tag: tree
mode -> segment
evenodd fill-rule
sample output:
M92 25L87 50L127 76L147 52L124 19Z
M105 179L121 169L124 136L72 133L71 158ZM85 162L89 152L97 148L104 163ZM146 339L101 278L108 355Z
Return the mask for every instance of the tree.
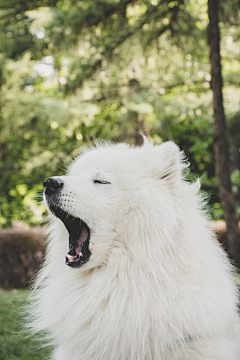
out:
M213 167L211 97L208 51L206 39L207 9L205 0L172 1L166 0L102 0L98 1L84 0L35 0L30 2L14 0L1 0L0 5L0 61L2 65L3 84L0 96L1 125L0 140L0 164L1 180L0 185L2 217L0 221L3 226L9 226L14 219L19 218L32 225L42 221L33 194L33 190L41 191L44 178L53 174L61 175L70 160L96 137L116 141L125 141L131 144L139 143L138 130L145 131L154 143L173 139L186 154L191 164L191 171L201 178L202 188L211 194L211 216L216 219L223 217ZM227 68L224 73L227 77L225 103L228 115L238 103L228 90L234 88L235 95L239 93L238 86L240 79L239 62L233 60L237 56L238 42L234 32L237 27L237 18L233 25L231 16L223 20L223 50L225 51L224 64L231 65L231 73ZM37 216L32 216L32 211L15 218L11 216L23 213L30 206ZM239 139L234 135L234 149L238 150ZM238 171L235 166L235 187L239 182ZM235 44L227 43L232 37Z
M220 36L218 24L218 0L208 0L209 25L208 30L208 34L210 49L210 57L212 81L213 102L214 116L214 135L213 142L214 146L215 168L219 189L221 204L224 212L224 216L227 226L227 231L226 235L229 249L231 256L234 258L236 266L240 269L240 232L238 222L239 221L236 209L235 197L232 191L232 186L230 176L230 170L229 147L227 136L225 115L223 106L222 85L221 63L220 50Z

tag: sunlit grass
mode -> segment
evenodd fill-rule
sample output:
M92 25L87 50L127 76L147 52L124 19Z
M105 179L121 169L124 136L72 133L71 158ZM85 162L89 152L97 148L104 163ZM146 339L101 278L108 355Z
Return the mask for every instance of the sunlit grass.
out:
M28 290L12 290L14 291L0 292L0 359L5 360L13 360L17 359L24 360L46 360L48 357L48 351L39 348L39 344L36 339L27 337L22 325L21 310L26 305L26 298L28 294Z

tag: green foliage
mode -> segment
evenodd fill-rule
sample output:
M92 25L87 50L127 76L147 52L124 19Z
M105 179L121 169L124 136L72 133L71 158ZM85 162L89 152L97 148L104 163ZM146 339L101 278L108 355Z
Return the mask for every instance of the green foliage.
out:
M41 349L39 341L33 338L29 338L23 329L23 323L24 321L22 313L26 303L26 296L28 295L28 291L15 290L13 291L0 293L0 358L5 360L9 359L13 360L17 359L24 360L45 360L49 355L49 351L46 349Z
M132 144L139 142L138 130L145 131L155 144L167 140L174 140L185 152L191 164L190 170L201 179L203 190L210 194L211 216L217 219L222 217L213 163L212 97L210 87L209 52L206 38L207 20L207 5L205 0L152 1L108 0L95 1L57 0L46 0L26 2L13 0L0 2L0 84L1 88L0 105L0 193L1 225L6 227L19 218L29 225L44 223L43 206L37 204L44 178L53 175L62 175L70 160L96 137L118 141L126 141ZM239 39L239 11L235 0L226 4L221 2L221 26L225 108L228 116L229 137L234 155L232 169L235 175L239 165L240 138L236 129L239 125L239 83L240 65L238 57ZM239 183L233 175L235 193L239 205Z

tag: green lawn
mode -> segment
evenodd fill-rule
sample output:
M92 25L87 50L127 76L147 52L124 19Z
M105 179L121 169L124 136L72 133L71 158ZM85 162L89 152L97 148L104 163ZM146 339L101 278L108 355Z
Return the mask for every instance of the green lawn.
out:
M14 290L12 291L4 292L0 292L0 360L13 360L17 359L26 360L44 360L48 359L49 354L47 350L39 349L39 343L32 338L27 338L23 331L21 323L20 309L23 308L26 302L26 297L28 294L28 290Z

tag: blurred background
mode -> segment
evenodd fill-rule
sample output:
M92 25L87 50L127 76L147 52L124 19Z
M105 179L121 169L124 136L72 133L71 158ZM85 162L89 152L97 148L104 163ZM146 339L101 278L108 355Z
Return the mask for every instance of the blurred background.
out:
M94 137L135 144L141 142L138 130L142 131L156 144L173 139L186 154L190 162L190 172L201 178L202 190L209 192L209 217L215 220L224 219L214 172L213 143L213 116L209 51L207 36L208 16L208 6L205 0L172 1L166 0L115 0L82 1L70 0L41 0L35 1L1 0L0 5L0 177L0 223L2 228L11 227L17 220L21 220L25 227L45 224L44 207L38 194L43 190L42 181L50 175L62 175L70 161L87 145L94 141ZM223 90L231 166L232 189L240 212L240 175L239 168L240 122L239 102L240 98L240 53L239 0L219 2L219 23L221 39Z
M63 175L69 163L84 147L93 143L95 138L126 142L130 144L141 144L140 130L155 144L170 140L174 140L185 153L190 165L187 175L190 181L200 178L203 192L207 195L209 204L208 215L222 242L233 260L240 265L240 242L239 233L230 239L226 239L226 219L234 218L236 224L240 213L240 44L240 0L175 0L81 0L0 0L0 241L0 288L5 289L27 287L30 279L43 259L44 229L47 224L44 205L42 201L43 179L53 175ZM230 178L229 193L233 194L231 211L223 206L224 196L220 196L219 182L216 176L216 155L214 158L214 145L218 140L213 128L216 121L213 109L214 80L211 69L217 68L210 57L210 48L214 48L209 16L209 3L213 5L212 12L218 15L217 25L220 31L220 38L215 39L215 51L220 43L223 87L224 122L222 132L227 144L224 150L227 161L226 173ZM33 348L20 337L12 339L4 335L9 327L19 331L17 325L9 320L9 316L16 317L16 305L11 299L19 299L19 293L12 295L5 293L1 297L0 324L5 324L5 332L0 327L0 359L44 359L43 355L34 352ZM217 88L221 90L221 80Z

